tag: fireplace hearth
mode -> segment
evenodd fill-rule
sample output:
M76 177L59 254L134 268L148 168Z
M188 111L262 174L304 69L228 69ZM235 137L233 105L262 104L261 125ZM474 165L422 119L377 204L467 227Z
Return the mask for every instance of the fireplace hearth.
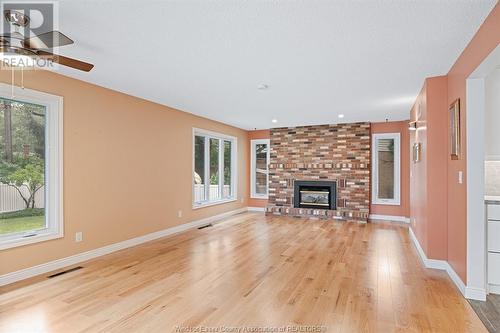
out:
M336 181L294 181L294 208L310 208L317 209L336 210Z

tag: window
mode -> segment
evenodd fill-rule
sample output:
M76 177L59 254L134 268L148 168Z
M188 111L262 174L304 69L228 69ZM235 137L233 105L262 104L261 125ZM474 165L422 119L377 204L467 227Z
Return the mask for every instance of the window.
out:
M235 187L236 183L236 138L221 134L198 129L194 129L194 147L193 198L193 207L196 208L214 204L236 200L236 191Z
M372 187L372 204L400 205L400 133L384 133L382 134L373 134L372 141L372 149L373 163L372 178L373 182Z
M257 198L268 199L268 178L269 170L268 166L269 162L270 144L270 139L260 139L258 140L252 140L251 143L251 198Z
M13 98L10 85L0 84L0 249L8 248L62 237L63 233L62 221L62 97L52 95L27 89L15 88Z

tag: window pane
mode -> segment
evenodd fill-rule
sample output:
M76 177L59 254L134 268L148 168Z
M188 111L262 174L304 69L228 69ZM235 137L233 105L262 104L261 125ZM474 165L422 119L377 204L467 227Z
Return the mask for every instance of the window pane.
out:
M267 193L267 173L268 175L267 165L268 163L267 158L268 144L256 144L255 147L255 183L255 194L266 195Z
M204 201L206 200L205 193L206 193L205 188L206 183L205 180L205 138L201 136L195 136L195 159L194 188L194 201L197 202Z
M378 198L383 199L394 199L394 181L395 177L394 154L394 139L377 139L378 165Z
M46 111L44 106L9 100L0 98L0 235L46 229L45 208L45 139Z
M224 176L223 197L230 197L232 196L231 179L231 149L232 143L229 141L224 141Z
M210 169L209 173L210 179L210 183L209 200L216 200L221 198L219 184L219 139L210 138Z

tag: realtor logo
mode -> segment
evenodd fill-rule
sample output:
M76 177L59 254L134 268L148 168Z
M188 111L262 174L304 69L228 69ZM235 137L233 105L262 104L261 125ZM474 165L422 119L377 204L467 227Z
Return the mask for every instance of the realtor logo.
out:
M60 34L55 33L58 27L58 6L57 2L49 1L32 1L28 2L20 1L1 1L0 6L2 18L0 42L0 58L3 65L7 65L11 68L42 67L54 67L54 62L42 52L37 50L50 50L62 44Z
M48 32L53 31L58 29L56 18L57 3L53 2L30 2L8 1L1 1L1 8L4 18L2 28L2 35L20 33L27 39L38 35L42 35Z

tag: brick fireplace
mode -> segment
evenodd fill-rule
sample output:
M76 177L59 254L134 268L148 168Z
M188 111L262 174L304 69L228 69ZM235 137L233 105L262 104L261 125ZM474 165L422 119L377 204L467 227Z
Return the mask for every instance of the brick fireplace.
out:
M308 126L271 129L270 165L269 186L269 200L266 209L267 214L325 218L333 218L366 221L369 214L370 192L370 123L354 123L350 124ZM300 192L300 184L304 184L304 190ZM336 201L328 203L328 199Z

